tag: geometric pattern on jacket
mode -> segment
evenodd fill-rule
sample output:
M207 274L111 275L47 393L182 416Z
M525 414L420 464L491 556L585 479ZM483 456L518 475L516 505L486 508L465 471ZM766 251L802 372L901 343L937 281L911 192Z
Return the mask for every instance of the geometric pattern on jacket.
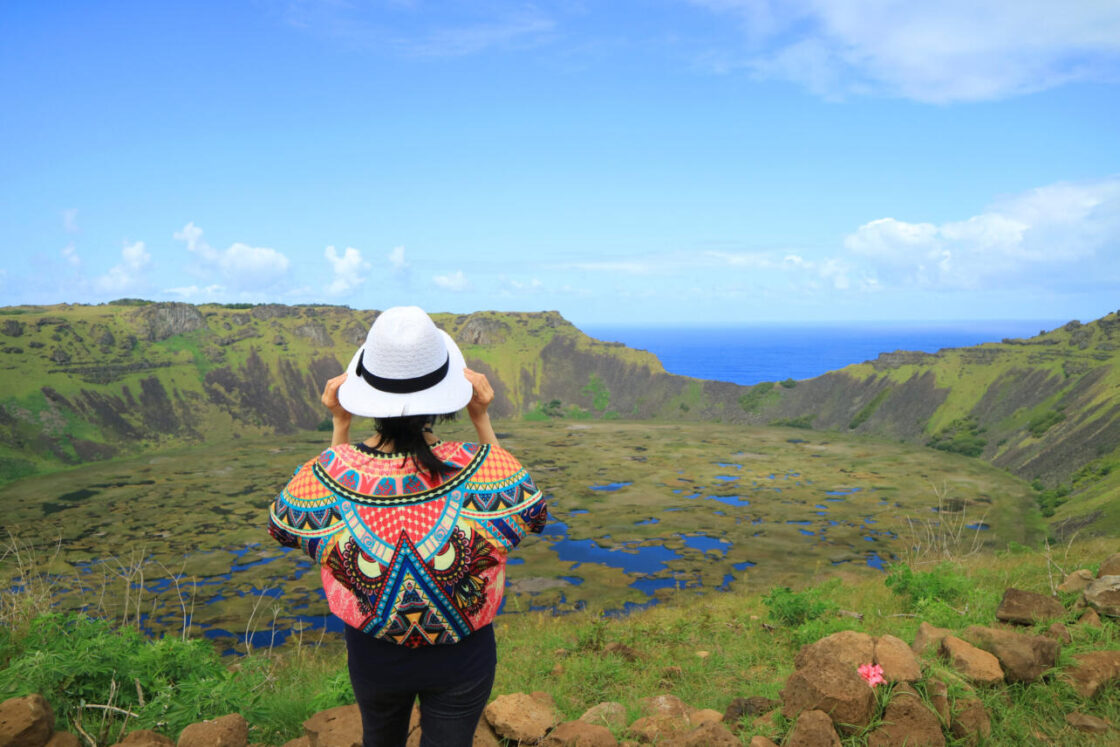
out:
M492 621L502 601L507 555L528 532L540 533L548 517L544 498L521 463L501 447L463 442L441 442L431 447L434 454L454 471L437 477L420 471L413 459L397 454L371 454L346 443L333 447L299 467L270 507L269 531L280 544L301 549L318 562L330 611L347 624L374 636L409 647L455 643Z

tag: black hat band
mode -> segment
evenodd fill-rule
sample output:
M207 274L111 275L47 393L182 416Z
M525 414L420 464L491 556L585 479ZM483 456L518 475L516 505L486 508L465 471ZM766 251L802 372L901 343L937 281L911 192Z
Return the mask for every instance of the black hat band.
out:
M373 374L363 366L364 348L359 356L356 368L356 373L373 388L386 393L403 394L413 393L427 389L437 384L445 378L448 372L450 360L449 354L442 365L434 371L418 377L403 379L386 378Z

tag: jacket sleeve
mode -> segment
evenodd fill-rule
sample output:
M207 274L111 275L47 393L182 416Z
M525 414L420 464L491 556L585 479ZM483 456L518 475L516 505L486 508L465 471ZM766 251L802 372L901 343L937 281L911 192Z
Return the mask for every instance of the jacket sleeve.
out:
M492 537L508 550L516 547L528 533L541 533L547 521L548 515L545 495L535 484L528 472L511 454L500 447L492 446L486 460L464 487L463 515L481 524Z
M332 539L344 526L337 505L337 497L322 484L314 474L314 466L322 457L317 457L298 467L293 476L272 502L269 513L269 534L283 546L300 549L318 562Z

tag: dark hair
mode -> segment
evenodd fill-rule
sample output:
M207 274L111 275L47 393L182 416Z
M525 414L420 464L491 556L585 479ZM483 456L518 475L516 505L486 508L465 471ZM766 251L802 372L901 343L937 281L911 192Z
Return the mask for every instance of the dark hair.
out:
M394 452L405 453L411 458L419 470L428 473L431 477L441 476L455 471L454 467L449 466L440 460L432 451L425 437L425 432L433 422L447 422L455 419L456 413L435 415L416 415L375 419L375 427L378 439L375 449L387 442L392 441Z

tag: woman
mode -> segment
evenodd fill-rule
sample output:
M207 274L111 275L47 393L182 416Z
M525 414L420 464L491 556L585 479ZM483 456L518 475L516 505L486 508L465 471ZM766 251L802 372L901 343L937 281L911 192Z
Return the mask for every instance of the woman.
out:
M507 553L530 531L540 533L547 517L544 499L524 468L499 445L487 411L494 393L485 376L467 369L457 345L418 307L395 307L380 314L344 374L328 382L321 399L333 415L332 447L300 467L272 505L269 531L283 545L300 547L318 562L330 610L345 622L349 672L362 717L364 746L405 744L413 702L420 698L422 745L469 745L493 683L496 653L491 622L501 604ZM478 443L439 441L431 426L465 407L477 432ZM375 418L375 434L359 443L349 443L351 415Z

